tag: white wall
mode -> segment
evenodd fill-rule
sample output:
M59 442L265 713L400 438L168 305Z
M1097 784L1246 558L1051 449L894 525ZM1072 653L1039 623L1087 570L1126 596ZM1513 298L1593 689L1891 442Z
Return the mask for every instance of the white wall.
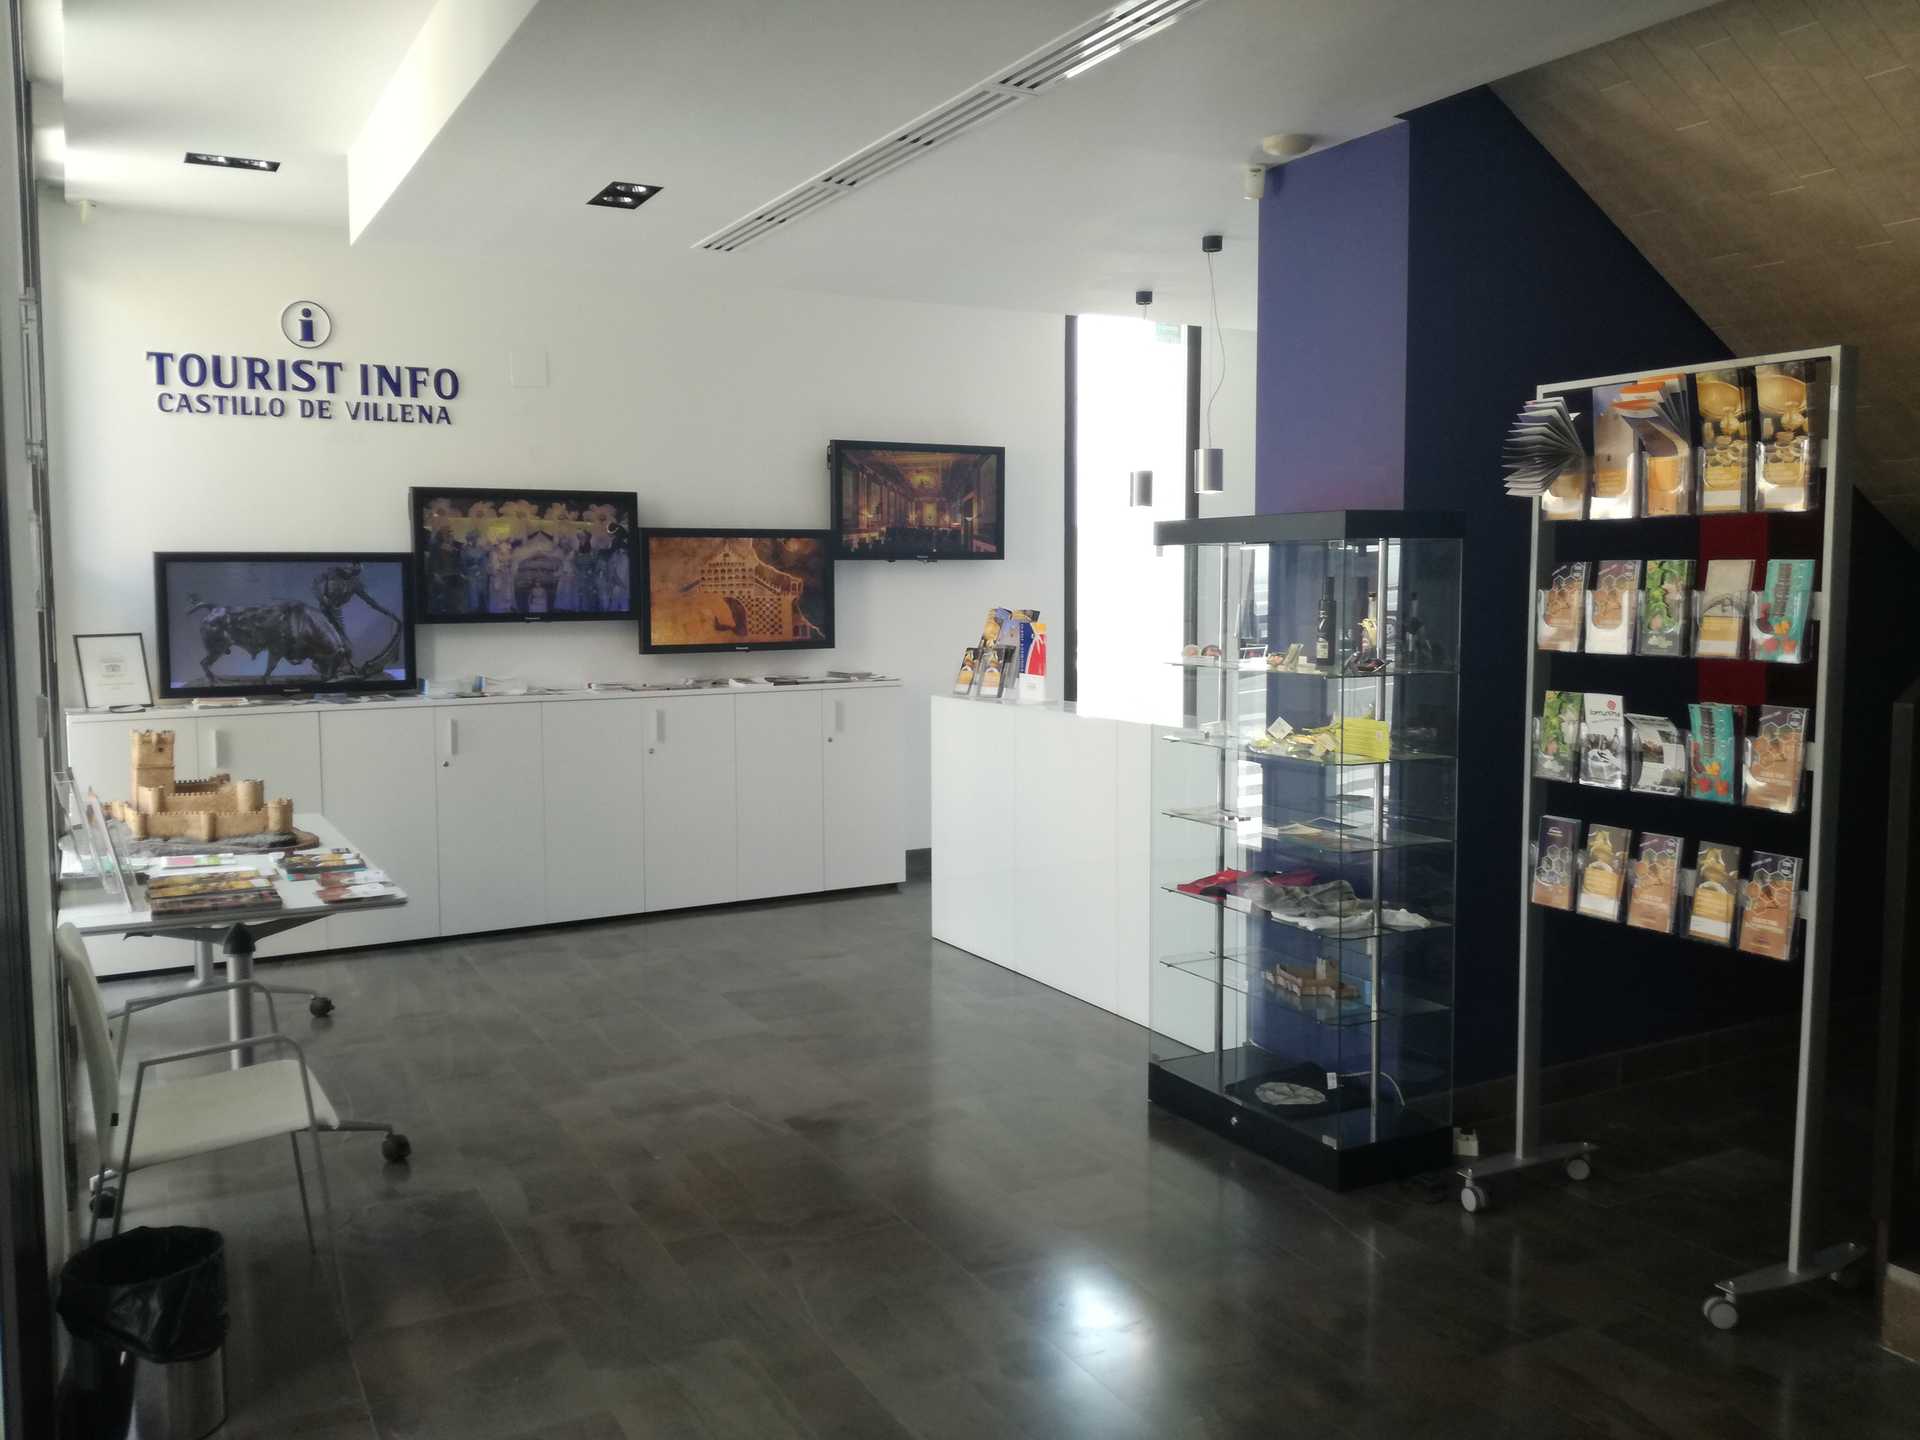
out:
M830 514L824 450L831 437L998 443L1009 451L1006 562L837 565L837 649L757 656L641 657L633 625L420 627L420 669L427 674L505 673L544 683L844 667L900 674L913 696L942 691L990 605L1037 606L1057 624L1062 605L1063 318L817 295L655 287L642 272L583 275L560 258L542 275L389 250L357 251L319 232L97 211L90 225L52 198L43 205L59 614L65 634L143 629L153 650L151 552L194 548L406 549L408 486L454 484L634 489L643 524L825 527ZM320 300L335 321L323 358L453 366L463 379L452 428L158 414L147 349L294 357L277 317L293 299ZM908 844L928 844L928 706L910 699ZM533 348L549 353L548 388L512 388L508 352Z

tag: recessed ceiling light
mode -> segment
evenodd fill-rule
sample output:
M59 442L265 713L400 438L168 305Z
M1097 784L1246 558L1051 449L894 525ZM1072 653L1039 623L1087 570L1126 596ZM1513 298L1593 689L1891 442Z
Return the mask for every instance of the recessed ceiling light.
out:
M631 182L611 182L588 201L590 205L612 208L636 208L657 194L661 186Z
M217 168L250 170L264 172L277 172L281 162L208 152L186 152L184 160L187 164L208 166Z

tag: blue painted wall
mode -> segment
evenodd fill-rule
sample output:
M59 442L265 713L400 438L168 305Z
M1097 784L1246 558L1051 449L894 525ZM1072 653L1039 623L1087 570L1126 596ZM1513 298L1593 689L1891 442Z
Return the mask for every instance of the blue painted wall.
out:
M1260 217L1256 507L1261 512L1402 507L1407 392L1408 132L1397 126L1271 171Z

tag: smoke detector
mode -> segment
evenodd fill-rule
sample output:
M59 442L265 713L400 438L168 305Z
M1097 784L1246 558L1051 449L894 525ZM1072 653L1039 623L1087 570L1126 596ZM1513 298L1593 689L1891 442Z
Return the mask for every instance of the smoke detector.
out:
M1305 154L1313 147L1313 136L1297 133L1279 133L1264 137L1260 145L1264 153L1275 160L1282 163Z

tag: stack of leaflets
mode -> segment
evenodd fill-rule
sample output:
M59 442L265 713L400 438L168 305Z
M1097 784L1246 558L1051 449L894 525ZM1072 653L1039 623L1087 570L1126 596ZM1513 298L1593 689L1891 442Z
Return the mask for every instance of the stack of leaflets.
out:
M1552 572L1547 589L1538 593L1537 643L1538 649L1565 652L1577 652L1581 649L1585 593L1588 566L1585 561L1557 565Z
M326 876L320 880L314 895L322 902L329 905L360 903L377 899L397 897L400 893L398 888L384 872L373 869L363 869L358 871Z
M1533 904L1561 910L1572 910L1574 903L1573 879L1579 822L1572 818L1543 815L1539 820L1538 838L1534 854L1534 866L1530 897Z
M1754 373L1751 368L1699 371L1694 378L1699 421L1698 476L1700 513L1720 513L1745 511L1752 439L1756 427Z
M1504 486L1509 495L1541 498L1543 519L1575 519L1584 518L1588 463L1586 450L1563 398L1554 397L1527 402L1511 427L1503 451L1503 467L1509 472Z
M364 870L368 864L359 853L345 848L291 851L280 858L277 866L287 879L297 881L318 880Z
M1587 691L1584 695L1581 731L1581 757L1579 781L1583 785L1624 790L1627 782L1623 705L1622 696Z
M148 883L148 904L154 917L186 915L236 910L250 910L280 907L282 901L272 877L255 872L201 875L191 874L153 876Z
M1634 652L1634 604L1640 583L1641 563L1637 560L1609 560L1598 563L1593 584L1586 597L1586 649L1588 653L1628 655Z
M1790 814L1799 810L1806 759L1806 736L1809 712L1805 708L1767 705L1759 708L1755 732L1745 742L1742 801L1746 806Z
M1631 832L1625 828L1591 823L1587 828L1587 841L1581 869L1577 911L1590 917L1615 922L1619 922L1624 894Z
M1814 574L1813 560L1768 560L1765 576L1765 588L1752 598L1748 652L1754 660L1778 663L1799 663L1806 658L1806 633L1811 611Z
M242 859L236 852L160 856L148 862L148 869L158 872L171 873L185 871L200 871L234 866Z
M1703 842L1698 846L1694 889L1686 932L1689 938L1724 945L1731 943L1736 907L1736 890L1740 850L1737 845Z
M1543 711L1536 728L1533 774L1540 779L1571 781L1577 779L1580 756L1579 740L1584 696L1579 692L1547 691L1544 698Z
M1754 852L1743 889L1737 947L1745 952L1785 961L1792 957L1798 905L1798 889L1801 861L1796 857L1763 852Z
M1673 930L1679 892L1679 861L1683 842L1680 836L1643 833L1631 873L1630 897L1626 922L1630 926L1669 935Z
M1693 424L1689 388L1681 375L1653 376L1621 387L1612 402L1612 413L1626 423L1638 446L1646 515L1688 514L1691 485ZM1596 466L1594 518L1632 518L1635 486L1628 485L1621 513L1602 516L1598 470Z
M1740 659L1753 572L1752 559L1714 559L1707 562L1693 653L1700 658Z
M1688 768L1687 751L1682 732L1666 717L1635 714L1625 716L1629 729L1629 788L1635 792L1674 796L1682 795L1687 788Z
M1694 561L1685 559L1646 561L1644 589L1640 599L1637 650L1640 655L1683 656L1687 654L1691 632Z
M1689 793L1692 798L1727 804L1734 804L1740 732L1744 719L1744 707L1721 703L1695 703L1688 706L1692 729L1689 739Z
M1754 494L1758 511L1804 511L1812 506L1819 452L1812 433L1819 409L1813 362L1796 361L1762 364L1755 368L1755 389L1759 420L1759 443L1755 452Z

